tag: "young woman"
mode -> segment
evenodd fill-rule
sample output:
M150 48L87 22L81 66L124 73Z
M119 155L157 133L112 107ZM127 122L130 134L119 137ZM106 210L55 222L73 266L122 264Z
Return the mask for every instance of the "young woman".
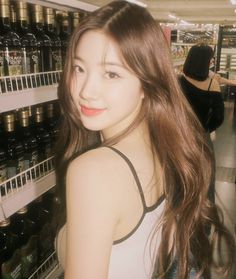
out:
M222 267L227 270L233 262L233 239L221 222L215 206L206 199L211 176L212 152L206 143L205 134L202 128L180 90L172 66L167 43L160 27L147 10L137 5L122 1L114 1L94 12L81 22L71 39L62 80L59 90L59 98L62 109L63 120L61 132L61 149L57 154L58 170L58 185L66 186L66 223L60 231L56 241L58 256L65 270L65 279L131 279L172 278L185 279L198 274L198 278L208 278L210 268L214 262L212 257L213 240L217 239L218 247L223 237L229 247L229 256ZM209 240L205 227L212 225L212 235Z

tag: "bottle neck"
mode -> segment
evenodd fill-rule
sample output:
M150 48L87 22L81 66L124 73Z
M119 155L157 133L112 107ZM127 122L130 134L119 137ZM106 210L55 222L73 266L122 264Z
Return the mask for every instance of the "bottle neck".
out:
M16 24L17 26L17 30L27 32L29 29L27 20L17 20Z
M51 33L55 32L55 30L54 25L50 23L46 23L44 27L45 28L45 32L47 33Z
M0 29L3 33L4 32L10 31L11 27L10 26L10 18L8 17L0 17Z

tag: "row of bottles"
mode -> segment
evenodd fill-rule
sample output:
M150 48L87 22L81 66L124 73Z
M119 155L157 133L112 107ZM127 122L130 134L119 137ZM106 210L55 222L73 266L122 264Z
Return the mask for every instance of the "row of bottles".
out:
M68 12L55 11L54 9L35 4L29 4L22 0L12 1L14 0L0 0L0 77L7 76L12 76L35 73L62 70L63 65L69 38L73 29L69 23ZM1 84L0 92L12 91L17 89L9 82L5 85L2 81ZM76 26L79 21L79 12L73 14L73 22ZM40 84L44 85L44 79L42 79ZM56 14L58 19L61 19L56 21ZM60 25L58 28L58 21Z
M24 207L18 211L13 215L0 223L0 262L1 268L0 279L24 279L29 278L32 274L54 251L54 238L55 238L58 221L58 210L60 205L60 201L57 196L56 197L54 187L45 194L37 199L27 206Z
M53 155L53 150L58 131L59 110L56 102L50 102L43 105L38 105L28 108L23 108L18 111L8 112L0 115L2 122L0 120L0 183L37 164ZM1 193L2 195L7 194L2 192L2 188ZM35 173L35 179L38 174Z

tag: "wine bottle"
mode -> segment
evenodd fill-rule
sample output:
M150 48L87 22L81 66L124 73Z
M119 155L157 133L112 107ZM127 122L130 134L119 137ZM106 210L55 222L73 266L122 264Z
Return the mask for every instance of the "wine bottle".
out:
M22 143L19 140L16 135L15 128L15 118L13 113L9 113L5 115L4 114L5 134L4 132L5 143L4 141L5 148L7 155L7 177L10 178L25 170L24 163L24 151ZM13 182L12 188L13 187L14 189L16 186L20 187L21 185L25 183L25 181L18 178L17 183L17 186L13 180ZM10 189L11 191L11 187L9 184Z
M40 265L52 254L54 249L53 245L54 239L54 235L52 231L52 226L51 222L52 218L50 211L46 208L44 207L43 202L42 196L29 205L29 219L36 224L38 239L38 264Z
M34 166L38 163L38 143L36 137L33 133L30 127L29 122L29 111L25 109L20 111L20 128L19 130L20 140L22 143L24 150L24 165L25 169L28 169ZM31 172L27 172L27 178L30 179L30 178L35 179L36 175L35 171L33 169Z
M62 65L61 48L61 41L59 37L56 32L55 25L55 17L54 10L51 8L45 8L44 11L45 19L44 30L51 40L52 50L52 69L53 71L57 71L62 69ZM56 83L56 80L52 82Z
M17 246L20 250L21 254L21 273L22 279L26 279L30 277L37 268L38 260L38 237L34 233L36 224L28 218L28 210L27 205L16 212L11 218L11 232L16 235L18 239Z
M62 66L64 66L65 62L65 60L68 44L71 33L70 34L69 21L68 12L63 12L62 15L61 29L59 35L59 36L61 40L61 44L62 62Z
M10 9L9 11L10 4L9 0L0 0L0 35L2 38L2 49L4 53L3 58L3 68L2 68L4 76L16 76L22 74L22 56L21 45L19 37L11 28L10 21ZM2 87L2 92L9 91L18 90L20 85L15 79L12 79L12 83L9 78L5 88L4 83L1 83Z
M35 36L31 31L29 28L28 7L28 5L25 1L19 0L16 2L17 8L17 15L16 30L20 37L23 59L22 57L23 74L29 74L38 73L39 71L39 55L37 47L37 40ZM26 85L25 83L26 88L29 88L36 87L37 83L35 76L31 76L31 78L28 77L25 81Z
M34 130L36 138L37 138L38 146L39 162L40 162L47 159L52 156L52 143L51 138L49 132L45 129L44 122L44 114L43 107L38 105L35 109L35 115ZM45 172L49 171L51 167L46 162L41 166L40 170L42 175L44 175L44 171Z
M3 221L0 222L0 261L1 271L0 278L21 279L21 258L20 249L17 249L17 246L18 240L16 236L11 233L10 227L11 223L9 218L8 218Z

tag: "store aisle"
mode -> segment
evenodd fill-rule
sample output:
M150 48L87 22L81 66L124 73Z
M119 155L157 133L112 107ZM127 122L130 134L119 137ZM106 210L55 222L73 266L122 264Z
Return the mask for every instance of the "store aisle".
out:
M236 173L236 107L234 111L234 103L231 99L230 101L225 102L225 118L224 122L221 127L217 130L216 135L216 139L214 143L215 152L216 158L216 202L221 208L223 210L225 223L232 233L236 233L236 187L235 183ZM236 265L230 275L225 278L230 279L236 279ZM214 274L212 279L222 279L222 276L218 276Z

